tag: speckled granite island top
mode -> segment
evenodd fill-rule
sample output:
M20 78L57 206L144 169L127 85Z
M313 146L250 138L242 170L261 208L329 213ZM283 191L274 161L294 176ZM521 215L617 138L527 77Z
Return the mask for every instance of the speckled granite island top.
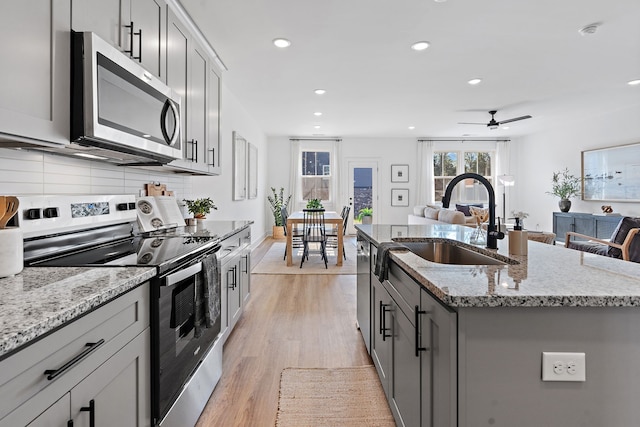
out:
M455 265L430 262L410 252L391 252L390 256L417 281L449 307L549 307L572 306L595 307L640 307L640 264L577 251L532 241L528 245L528 256L510 256L508 252L508 238L498 241L498 250L489 250L481 246L470 245L470 239L474 230L469 227L445 224L429 225L357 225L358 229L374 244L403 239L430 239L454 241L482 252L510 258L514 264L500 265Z
M156 269L147 267L105 267L93 268L71 267L36 267L24 269L19 275L0 279L0 359L12 351L49 332L152 278L156 273Z

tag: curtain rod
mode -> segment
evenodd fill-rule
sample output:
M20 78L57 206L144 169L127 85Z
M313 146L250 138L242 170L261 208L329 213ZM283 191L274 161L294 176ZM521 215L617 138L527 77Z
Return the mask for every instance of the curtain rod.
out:
M512 140L508 139L441 139L423 138L419 138L418 141L421 142L425 141L438 142L509 142Z
M288 139L291 141L335 141L339 142L343 140L340 138L333 137L328 137L322 138L323 137L314 138L292 138L294 137Z

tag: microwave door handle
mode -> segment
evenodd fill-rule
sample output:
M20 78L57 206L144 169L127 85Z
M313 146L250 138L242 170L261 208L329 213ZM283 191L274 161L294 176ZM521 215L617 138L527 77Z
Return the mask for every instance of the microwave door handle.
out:
M175 102L168 98L165 102L161 112L161 129L163 137L169 146L173 146L177 141L179 137L180 123L178 111ZM175 119L175 128L173 133L171 137L168 135L166 127L166 119L170 108Z

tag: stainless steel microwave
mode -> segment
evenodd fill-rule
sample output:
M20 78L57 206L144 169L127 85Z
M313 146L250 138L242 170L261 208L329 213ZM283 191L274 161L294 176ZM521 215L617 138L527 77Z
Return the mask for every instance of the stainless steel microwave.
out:
M72 32L71 107L71 144L68 148L78 150L75 154L92 158L108 159L123 164L164 164L183 157L180 133L181 98L173 90L117 49L91 32Z

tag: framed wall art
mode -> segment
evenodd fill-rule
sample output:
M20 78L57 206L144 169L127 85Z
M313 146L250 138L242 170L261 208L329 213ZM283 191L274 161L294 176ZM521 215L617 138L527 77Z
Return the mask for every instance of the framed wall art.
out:
M401 207L405 206L409 206L409 189L391 189L391 205Z
M258 173L257 175L258 167L258 150L256 146L252 143L248 143L248 166L247 164L248 172L248 198L253 199L257 198L258 188Z
M582 151L582 168L583 200L604 201L640 202L640 143L600 149Z
M235 131L233 133L233 200L242 200L246 198L247 188L247 141Z
M391 165L391 182L409 182L409 165Z

